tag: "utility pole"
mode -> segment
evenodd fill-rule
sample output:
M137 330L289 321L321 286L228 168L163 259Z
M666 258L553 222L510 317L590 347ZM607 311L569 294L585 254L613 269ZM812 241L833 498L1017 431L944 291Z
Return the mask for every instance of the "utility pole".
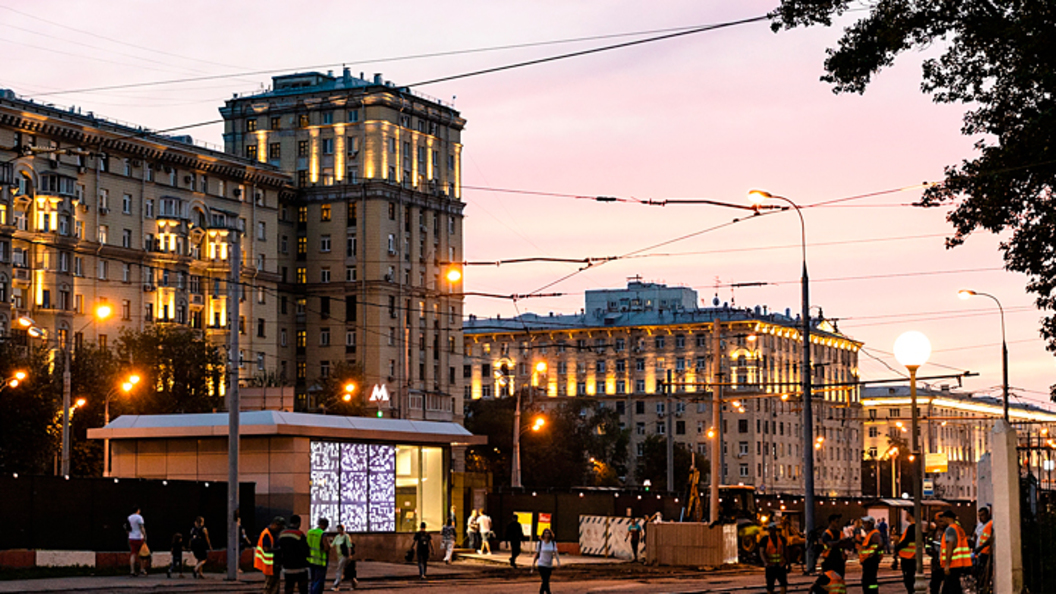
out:
M716 317L713 322L712 335L712 411L712 424L714 436L710 449L710 457L709 522L713 525L719 521L719 494L720 478L722 471L722 451L723 435L721 423L721 365L720 320Z
M666 369L666 380L664 384L664 391L666 395L666 428L667 438L666 442L667 458L667 491L671 492L675 492L674 479L674 451L673 428L673 419L674 413L673 409L672 388L672 369Z
M231 581L238 581L239 553L239 529L235 517L239 507L240 398L239 391L240 358L239 345L239 332L241 285L240 281L241 265L240 231L234 223L228 230L229 251L228 255L229 269L227 304L227 310L229 330L228 338L227 401L229 417L228 450L227 566L226 580Z

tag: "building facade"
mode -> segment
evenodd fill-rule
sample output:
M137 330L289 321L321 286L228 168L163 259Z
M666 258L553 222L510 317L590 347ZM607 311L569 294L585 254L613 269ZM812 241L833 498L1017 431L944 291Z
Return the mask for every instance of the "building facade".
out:
M997 398L950 390L948 386L933 387L922 386L917 389L919 413L919 432L922 448L926 453L943 455L947 463L946 472L929 472L926 477L933 480L935 497L953 499L976 499L978 495L978 464L981 458L991 451L990 440L994 422L1003 417L1003 402ZM902 485L898 473L900 450L909 451L905 444L911 443L911 397L909 385L867 387L862 389L863 430L865 434L864 461L885 472L895 464L895 485ZM1056 445L1049 437L1050 429L1056 430L1056 415L1038 407L1011 402L1009 413L1011 422L1019 425L1023 469L1051 484L1053 465L1052 451ZM912 490L903 487L895 489L898 494Z
M460 184L461 132L465 123L457 111L442 102L392 85L377 74L373 80L352 76L347 69L340 75L306 73L275 77L269 91L230 99L221 110L225 123L225 148L228 153L279 169L291 177L298 193L280 212L276 240L282 262L278 277L290 300L282 302L279 314L284 328L280 348L290 348L300 409L315 407L314 385L343 363L363 369L365 391L386 390L392 417L454 421L462 419L461 286L443 278L447 263L462 260L462 208Z
M465 325L465 398L470 399L504 397L524 388L538 402L555 402L562 398L590 398L618 412L624 427L630 430L632 466L643 453L643 443L651 435L667 435L667 396L660 387L670 371L673 389L673 440L710 459L711 434L722 433L722 483L754 485L766 492L802 493L801 338L798 319L759 308L698 307L695 290L633 280L626 289L586 291L586 307L581 314L542 316L528 313L511 319L470 318ZM840 497L860 494L861 441L857 357L860 343L839 333L828 321L812 319L812 361L814 365L815 434L824 437L816 451L816 492ZM721 428L712 427L712 390L718 390L721 403Z
M165 137L87 114L21 100L7 90L0 92L0 334L23 343L31 339L15 320L26 315L47 332L53 346L89 340L104 345L117 338L120 328L145 329L153 323L198 328L218 344L225 344L232 326L240 333L240 378L244 381L278 367L283 357L278 346L279 251L270 233L278 228L279 202L291 199L293 191L288 178L274 167L194 144L188 137ZM229 320L228 283L230 234L243 232L239 320ZM93 312L104 303L113 311L108 319L93 321Z

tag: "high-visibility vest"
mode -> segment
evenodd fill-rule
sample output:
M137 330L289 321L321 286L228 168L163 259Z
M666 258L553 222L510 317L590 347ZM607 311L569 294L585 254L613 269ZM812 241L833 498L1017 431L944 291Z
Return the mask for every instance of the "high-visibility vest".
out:
M879 531L875 529L866 535L859 548L859 562L863 562L872 557L882 557L882 553L879 543L872 543L872 536L875 535L879 536Z
M768 566L778 566L783 564L785 560L785 541L780 537L776 538L768 537L765 549L765 561Z
M324 533L322 529L315 528L307 531L306 535L306 539L309 549L309 556L308 561L310 565L327 566L327 558L322 549L322 540Z
M980 536L979 542L977 546L980 550L980 554L990 555L992 549L993 521L989 520L985 525Z
M824 587L827 594L846 594L846 585L842 576L835 571L829 570L824 573L825 577L827 577L829 581Z
M954 528L957 535L957 541L953 548L952 558L948 569L954 569L971 567L971 552L966 534L960 524L955 521L949 525ZM947 557L947 549L948 545L945 531L943 532L940 551L940 561L945 564Z
M254 553L254 568L260 570L266 575L273 575L274 569L274 537L266 527L261 533L256 547ZM268 538L268 551L265 551L265 538Z
M825 560L834 553L842 556L843 552L836 545L840 539L841 535L838 531L834 531L831 529L826 529L825 534L828 534L830 538L829 542L822 541L822 545L823 549L820 555L821 560Z
M916 555L916 545L915 538L910 541L909 536L910 530L907 528L903 532L900 538L899 545L904 548L899 548L898 555L900 558L908 560L915 559ZM910 524L909 526L916 529L916 524Z

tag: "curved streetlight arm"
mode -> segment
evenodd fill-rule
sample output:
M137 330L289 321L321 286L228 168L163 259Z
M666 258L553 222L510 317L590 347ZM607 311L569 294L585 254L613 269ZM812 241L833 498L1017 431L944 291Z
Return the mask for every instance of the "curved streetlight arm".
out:
M1004 420L1010 423L1009 406L1009 398L1010 400L1008 373L1008 352L1006 334L1005 312L999 299L995 296L988 293L967 289L960 291L961 295L976 296L983 296L989 298L994 301L999 310L1002 336L1002 372L1003 376L1002 387Z

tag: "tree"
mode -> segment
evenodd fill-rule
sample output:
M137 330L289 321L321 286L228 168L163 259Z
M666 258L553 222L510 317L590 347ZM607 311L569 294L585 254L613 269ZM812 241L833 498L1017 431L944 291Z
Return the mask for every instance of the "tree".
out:
M692 453L686 448L676 443L674 449L674 488L669 488L667 484L667 441L665 435L650 435L643 443L643 454L638 463L635 470L635 478L638 484L643 484L645 480L649 480L653 488L662 491L673 491L680 492L686 487L692 462ZM706 473L706 466L698 461L697 465L700 473L702 479Z
M115 351L118 359L137 371L142 378L138 395L126 404L124 410L138 414L161 414L211 412L226 408L221 389L225 373L225 360L218 347L212 344L199 332L190 329L165 325L154 325L141 332L123 329L115 345Z
M868 4L868 14L846 29L836 49L829 49L822 80L834 84L834 91L863 93L874 74L893 63L899 53L940 43L946 48L942 56L924 61L922 89L940 103L963 103L971 106L964 116L962 134L981 137L977 143L978 157L947 168L945 180L925 191L921 206L954 205L947 217L955 232L946 242L948 249L963 244L974 230L1012 233L1001 245L1006 269L1029 275L1028 290L1036 295L1036 306L1047 313L1056 311L1056 206L1052 192L1056 174L1056 22L1056 11L1051 0L881 0ZM833 18L861 5L850 0L783 0L772 16L774 30L813 25L831 26ZM1056 315L1051 314L1042 320L1041 332L1050 351L1056 351Z

